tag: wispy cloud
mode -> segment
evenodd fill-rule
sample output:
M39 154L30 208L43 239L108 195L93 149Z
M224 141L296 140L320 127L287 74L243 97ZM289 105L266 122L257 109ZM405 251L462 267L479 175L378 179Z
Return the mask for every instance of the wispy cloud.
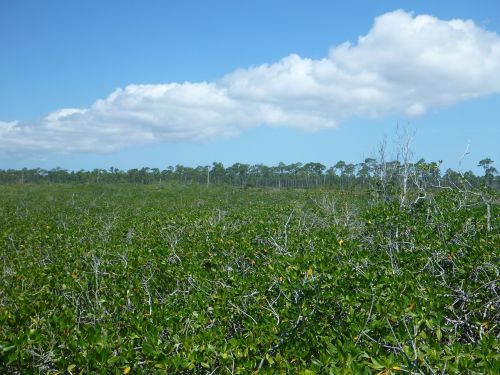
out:
M133 145L157 142L202 141L220 137L237 135L247 128L262 126L287 126L312 131L335 127L350 117L378 118L392 114L419 116L428 111L476 97L500 92L500 37L495 33L489 32L470 21L456 19L447 21L426 15L414 16L403 11L395 11L377 17L371 30L354 44L348 42L332 48L326 58L315 60L292 54L275 63L237 70L214 82L131 85L113 92L106 99L98 100L89 108L69 108L57 110L37 122L0 122L0 150L9 153L90 151L95 152L107 152Z

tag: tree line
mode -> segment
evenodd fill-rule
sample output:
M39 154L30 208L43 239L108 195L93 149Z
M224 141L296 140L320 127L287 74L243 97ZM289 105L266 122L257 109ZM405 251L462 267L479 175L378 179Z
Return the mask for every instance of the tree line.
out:
M489 158L482 159L478 164L485 173L481 175L475 175L472 171L462 172L449 169L441 171L441 162L428 162L422 159L415 163L397 160L388 161L366 158L363 162L355 164L339 161L334 165L329 167L317 162L287 164L283 163L273 166L258 164L253 165L240 163L236 163L228 167L219 162L204 166L190 167L180 165L170 166L164 169L146 167L123 170L116 168L71 171L57 167L49 170L39 168L31 169L0 169L0 184L45 184L49 183L92 184L107 184L124 183L137 184L170 183L218 185L223 184L242 187L303 188L325 187L343 189L362 188L378 184L382 189L386 186L403 183L407 186L413 185L419 187L462 185L464 180L473 187L485 186L500 188L500 180L497 169L493 165L493 161Z

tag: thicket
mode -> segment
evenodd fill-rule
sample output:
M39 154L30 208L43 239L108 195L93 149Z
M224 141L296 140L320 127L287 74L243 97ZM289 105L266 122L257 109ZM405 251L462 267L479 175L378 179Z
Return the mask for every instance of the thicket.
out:
M440 184L406 162L395 169L381 169L368 189L267 189L201 185L141 184L82 185L78 184L0 185L0 371L7 374L44 373L57 374L116 373L236 374L259 373L339 374L344 373L458 373L499 373L499 263L498 192L484 183L477 187L460 173L452 183Z

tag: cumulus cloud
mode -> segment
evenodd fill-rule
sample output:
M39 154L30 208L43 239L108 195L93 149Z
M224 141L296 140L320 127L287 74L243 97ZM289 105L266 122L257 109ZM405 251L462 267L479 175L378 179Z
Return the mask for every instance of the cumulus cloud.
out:
M400 10L377 17L371 29L354 44L347 42L332 48L324 59L315 60L292 54L275 63L236 70L214 82L131 85L113 92L107 98L97 101L89 108L67 108L58 110L35 122L0 122L0 149L7 152L54 151L72 152L77 151L107 152L133 145L156 142L203 141L225 136L236 136L245 129L261 126L286 126L312 131L335 127L344 120L354 117L377 118L393 114L412 116L420 116L428 111L472 98L500 92L500 37L495 33L486 31L469 20L443 20L427 15L417 16Z

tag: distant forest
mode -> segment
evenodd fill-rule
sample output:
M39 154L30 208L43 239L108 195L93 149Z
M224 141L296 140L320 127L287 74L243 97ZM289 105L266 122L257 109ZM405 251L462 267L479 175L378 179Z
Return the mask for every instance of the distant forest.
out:
M180 165L170 166L163 170L147 167L125 171L116 168L72 171L59 168L48 170L38 168L34 169L0 169L0 184L44 184L48 183L93 184L109 184L122 183L137 184L170 183L218 185L222 184L245 187L304 188L325 187L343 189L370 187L375 184L396 182L402 178L406 179L410 185L421 187L461 185L465 182L473 187L486 186L498 189L500 185L500 179L491 159L487 158L480 161L478 165L484 170L484 174L479 176L470 171L463 173L449 169L443 173L440 168L441 162L426 162L423 158L415 163L395 161L384 162L369 157L357 165L340 161L330 167L315 162L286 164L280 163L274 167L261 164L252 165L239 163L226 167L221 163L216 162L209 166L187 167Z

